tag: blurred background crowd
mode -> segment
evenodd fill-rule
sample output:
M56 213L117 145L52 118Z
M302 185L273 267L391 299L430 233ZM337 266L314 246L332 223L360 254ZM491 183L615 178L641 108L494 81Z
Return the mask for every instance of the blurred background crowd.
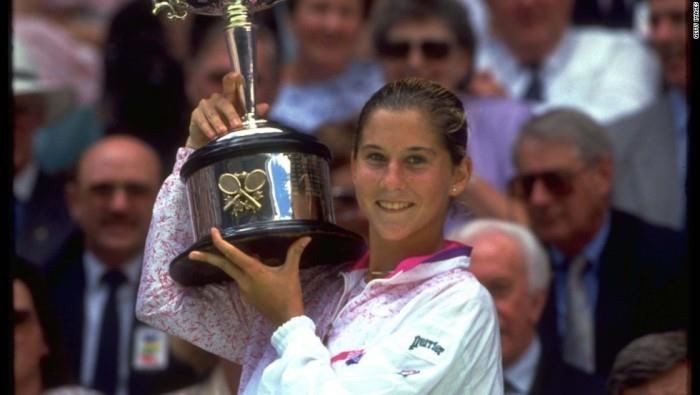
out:
M661 388L691 394L685 332L690 322L687 231L688 105L688 2L684 0L288 0L257 14L257 101L271 104L267 118L318 138L332 150L331 174L337 222L366 237L367 225L355 204L350 167L355 118L369 96L386 82L412 76L434 80L458 94L465 104L469 134L467 150L475 168L469 189L456 201L444 230L447 237L473 246L472 271L493 295L500 321L506 394L631 394ZM239 367L138 322L133 315L142 255L156 194L186 139L190 114L198 102L220 90L222 78L231 68L220 17L191 15L183 20L169 20L163 12L154 16L150 0L14 0L12 4L13 172L15 262L14 267L14 386L16 394L236 394Z

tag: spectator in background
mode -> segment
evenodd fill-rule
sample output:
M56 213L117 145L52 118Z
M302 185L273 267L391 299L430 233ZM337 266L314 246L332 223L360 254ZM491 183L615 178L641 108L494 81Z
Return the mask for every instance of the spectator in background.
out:
M554 271L554 283L540 325L540 338L559 348L567 362L589 373L596 373L604 377L610 372L616 353L631 340L646 333L686 327L689 319L686 245L681 235L669 229L654 226L632 215L609 207L614 170L611 145L602 127L585 114L575 110L559 109L535 117L524 126L514 148L514 156L517 172L512 184L514 194L525 203L534 232L548 248Z
M38 131L42 126L54 124L68 111L72 104L72 94L70 89L65 86L50 82L41 74L22 41L14 35L12 56L13 62L12 86L13 92L13 176L14 230L15 250L16 254L43 266L59 249L74 227L67 210L63 194L64 178L60 175L51 175L41 168L35 155L34 140Z
M690 364L687 347L687 334L683 331L668 332L648 334L632 341L617 355L608 383L608 395L661 394L686 395L692 393L690 379Z
M479 48L478 65L482 73L477 80L478 94L503 94L531 102L538 113L554 107L565 106L576 108L589 114L598 121L606 124L642 108L653 100L659 89L658 65L653 56L633 32L616 31L599 28L571 27L573 0L535 0L529 1L487 0L490 17L491 35Z
M144 140L158 152L161 161L167 169L172 165L178 145L179 137L187 128L189 107L185 93L183 64L182 60L187 52L186 38L189 31L190 17L182 21L167 20L165 15L153 16L150 1L132 0L117 11L109 26L103 54L104 71L102 104L107 134L126 133Z
M366 100L382 85L381 71L374 63L353 58L355 44L360 41L362 30L369 11L369 2L365 0L292 0L286 2L289 11L288 25L294 36L296 47L295 58L283 67L279 94L270 111L269 118L305 133L311 133L324 123L342 121L357 114Z
M221 92L221 86L224 75L233 69L226 44L224 30L226 25L223 19L210 16L193 15L194 19L191 30L190 55L185 66L185 85L187 97L191 106L196 106L199 101L209 97L216 92ZM262 23L256 25L256 66L255 94L257 103L273 103L278 90L280 69L280 59L278 55L278 47L275 34L271 28ZM258 12L253 16L261 16Z
M621 176L616 178L613 190L613 205L640 216L649 222L679 230L686 229L686 202L688 139L688 120L687 83L688 79L687 38L687 2L683 0L648 0L651 19L649 39L661 62L665 90L652 104L639 111L616 122L608 128L615 151L616 166Z
M494 300L499 319L504 375L505 395L525 394L530 395L595 395L604 393L604 381L565 364L556 350L544 348L537 334L537 326L547 299L550 282L550 266L547 254L531 231L521 225L500 220L477 219L455 230L448 238L472 246L469 269L490 292Z
M80 41L62 24L58 21L54 13L49 12L52 6L47 0L37 1L13 1L12 30L14 37L23 44L24 51L32 61L32 68L46 85L57 87L61 87L71 92L71 100L64 100L62 111L52 115L52 120L36 130L33 136L33 147L34 157L41 170L49 174L68 171L83 150L104 133L98 112L98 104L101 78L100 49L92 44Z
M336 222L340 226L356 233L368 241L368 225L367 218L360 209L356 199L355 190L352 178L351 162L351 156L353 149L356 119L343 122L323 124L315 133L319 141L327 146L331 152L330 171L330 176L332 187L333 206Z
M604 26L614 28L624 28L630 30L634 27L636 8L643 1L637 0L574 0L574 4L572 20L575 25L591 25Z
M77 372L83 385L98 389L106 394L151 394L189 384L195 379L193 372L168 355L167 335L137 322L134 317L134 306L146 234L151 218L151 211L162 175L159 160L154 150L134 137L113 135L102 139L87 150L80 159L74 180L65 187L71 215L81 231L63 246L61 253L50 267L50 288L62 326L66 349L70 351L71 367Z
M466 10L458 0L442 0L427 2L419 0L385 0L377 7L372 23L374 48L387 80L395 80L412 76L433 80L458 93L469 84L473 68L476 43ZM530 116L530 110L521 103L505 98L485 98L466 95L462 92L469 128L468 152L473 161L474 173L471 187L467 189L461 198L464 202L461 208L453 211L446 226L448 230L473 217L495 217L526 222L524 209L520 203L508 198L506 194L508 180L514 175L511 147L521 126Z
M14 326L14 363L13 367L14 379L14 395L99 395L99 393L77 386L66 363L58 322L52 307L45 281L38 267L18 256L12 264L13 311L12 322Z

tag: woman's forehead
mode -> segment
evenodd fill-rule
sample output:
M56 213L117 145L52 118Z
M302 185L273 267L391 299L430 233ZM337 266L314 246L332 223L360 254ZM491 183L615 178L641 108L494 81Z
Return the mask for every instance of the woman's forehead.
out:
M360 146L371 145L386 145L406 147L408 146L425 147L432 147L440 144L439 134L435 130L426 112L415 108L396 110L381 108L373 112L368 119L362 131L362 137L360 141Z

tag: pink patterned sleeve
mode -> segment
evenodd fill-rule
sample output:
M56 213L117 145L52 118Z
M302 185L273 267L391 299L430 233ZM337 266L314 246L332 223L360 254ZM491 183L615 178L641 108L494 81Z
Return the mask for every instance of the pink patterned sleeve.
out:
M185 187L180 178L180 169L193 150L180 147L173 171L164 182L157 197L146 243L144 259L136 306L136 314L138 319L169 334L182 338L210 352L234 361L241 361L245 347L244 342L231 340L246 338L253 311L242 302L234 283L208 285L203 287L182 287L170 277L168 270L171 260L194 243L194 235L191 227Z

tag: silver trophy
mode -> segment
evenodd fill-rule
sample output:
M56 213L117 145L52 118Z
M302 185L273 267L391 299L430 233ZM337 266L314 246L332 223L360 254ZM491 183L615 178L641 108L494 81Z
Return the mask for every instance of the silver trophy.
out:
M225 36L232 68L243 76L244 83L238 93L244 106L243 127L216 139L194 152L183 166L181 176L186 186L192 224L196 238L195 243L170 263L170 275L179 283L185 285L197 285L230 280L224 272L212 265L187 259L191 250L216 251L210 237L211 226L220 229L224 238L249 254L256 255L267 265L278 265L284 262L288 246L299 237L308 235L313 238L301 258L302 267L343 263L357 258L366 248L361 236L335 225L331 194L329 170L330 150L314 137L259 118L255 114L255 27L251 21L252 13L271 7L282 0L154 0L154 14L166 9L169 18L185 18L188 12L226 18Z

